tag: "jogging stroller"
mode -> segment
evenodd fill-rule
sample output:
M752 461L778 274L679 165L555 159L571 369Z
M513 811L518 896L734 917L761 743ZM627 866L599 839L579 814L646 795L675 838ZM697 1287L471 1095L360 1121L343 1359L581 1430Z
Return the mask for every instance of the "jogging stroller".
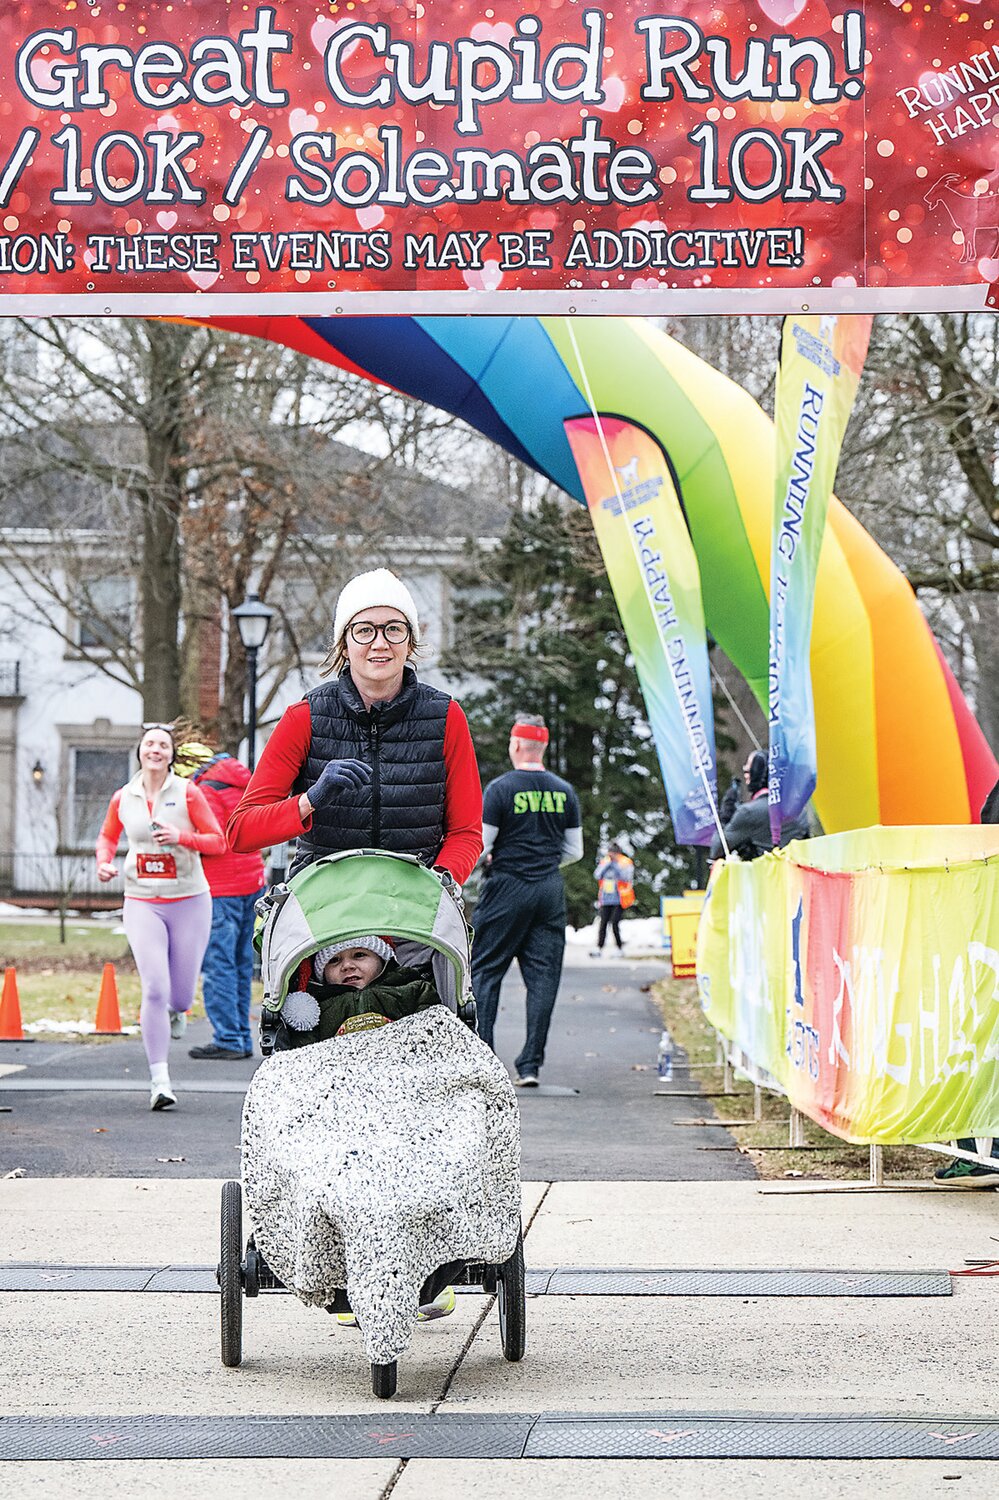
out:
M525 1345L525 1281L519 1198L519 1115L506 1070L474 1037L475 1007L470 986L469 934L458 889L448 876L428 869L411 856L362 849L325 857L266 895L258 931L264 989L260 1035L265 1058L272 1052L281 1008L305 961L326 945L375 933L392 938L399 963L431 974L443 1005L359 1037L347 1037L274 1055L259 1068L247 1095L243 1127L243 1181L223 1184L221 1212L221 1358L226 1367L241 1364L243 1299L287 1290L331 1313L355 1313L369 1352L373 1394L385 1398L395 1393L397 1377L395 1350L406 1346L416 1317L405 1270L419 1264L418 1303L429 1303L446 1285L477 1287L497 1299L503 1354L510 1362L522 1359ZM413 1171L384 1174L400 1139L386 1154L379 1134L386 1097L413 1116L428 1170L412 1191ZM364 1214L365 1192L381 1183L378 1229L369 1233ZM441 1171L441 1211L436 1210L434 1164L448 1153L477 1153ZM254 1232L242 1246L242 1201L245 1184ZM471 1187L466 1208L451 1202L456 1181ZM374 1111L351 1117L351 1098L366 1103L375 1098ZM395 1079L382 1077L382 1063L402 1058ZM456 1245L473 1245L478 1259L452 1253ZM452 1056L457 1081L450 1096L446 1074ZM400 1221L398 1254L391 1221L398 1204ZM309 1162L319 1163L313 1192ZM293 1101L289 1108L275 1109L274 1099ZM321 1132L333 1121L329 1147ZM447 1129L452 1103L456 1129ZM374 1264L387 1248L386 1264Z

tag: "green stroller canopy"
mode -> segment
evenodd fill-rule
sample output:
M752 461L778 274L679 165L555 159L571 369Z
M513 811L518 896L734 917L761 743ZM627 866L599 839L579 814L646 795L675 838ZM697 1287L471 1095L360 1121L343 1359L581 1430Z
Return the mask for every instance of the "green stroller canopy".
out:
M358 850L330 855L306 867L274 893L273 904L264 921L261 950L264 1008L279 1012L301 962L325 945L373 934L403 940L398 953L401 962L414 962L416 955L406 947L411 943L443 956L446 962L433 961L435 981L443 1002L456 1011L470 988L469 934L459 902L438 876L412 856L376 850Z

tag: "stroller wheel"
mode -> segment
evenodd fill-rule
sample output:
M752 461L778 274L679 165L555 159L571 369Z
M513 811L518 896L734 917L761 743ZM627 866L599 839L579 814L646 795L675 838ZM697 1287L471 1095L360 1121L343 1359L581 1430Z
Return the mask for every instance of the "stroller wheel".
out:
M498 1270L497 1301L504 1357L511 1362L518 1362L524 1357L526 1340L526 1306L523 1240L521 1232L513 1254Z
M231 1368L240 1366L242 1357L241 1184L235 1180L223 1183L221 1203L221 1256L217 1274L221 1296L221 1359L224 1366Z
M493 1266L485 1266L482 1273L481 1282L482 1288L485 1294L491 1296L497 1294L498 1276L497 1268Z
M372 1391L374 1395L380 1398L389 1398L396 1393L397 1385L397 1361L384 1364L371 1364Z

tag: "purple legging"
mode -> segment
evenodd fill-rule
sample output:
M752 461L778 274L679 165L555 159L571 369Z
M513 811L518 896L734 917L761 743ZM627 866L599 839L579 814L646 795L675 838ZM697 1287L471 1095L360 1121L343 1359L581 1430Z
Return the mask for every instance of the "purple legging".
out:
M141 1033L148 1061L152 1065L167 1062L170 1037L169 1011L187 1011L193 1003L196 984L211 930L212 902L210 894L205 892L198 895L162 902L125 897L123 922L140 977L142 996L140 1014Z

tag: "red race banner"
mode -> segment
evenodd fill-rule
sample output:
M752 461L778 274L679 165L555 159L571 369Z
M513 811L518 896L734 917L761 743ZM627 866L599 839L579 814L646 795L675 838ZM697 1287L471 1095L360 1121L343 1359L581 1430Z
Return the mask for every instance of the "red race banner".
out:
M641 0L613 4L448 0L248 3L244 1L7 0L0 16L0 312L295 313L852 311L986 308L999 271L999 25L992 0L873 0L838 7L825 0L675 0L660 12Z

